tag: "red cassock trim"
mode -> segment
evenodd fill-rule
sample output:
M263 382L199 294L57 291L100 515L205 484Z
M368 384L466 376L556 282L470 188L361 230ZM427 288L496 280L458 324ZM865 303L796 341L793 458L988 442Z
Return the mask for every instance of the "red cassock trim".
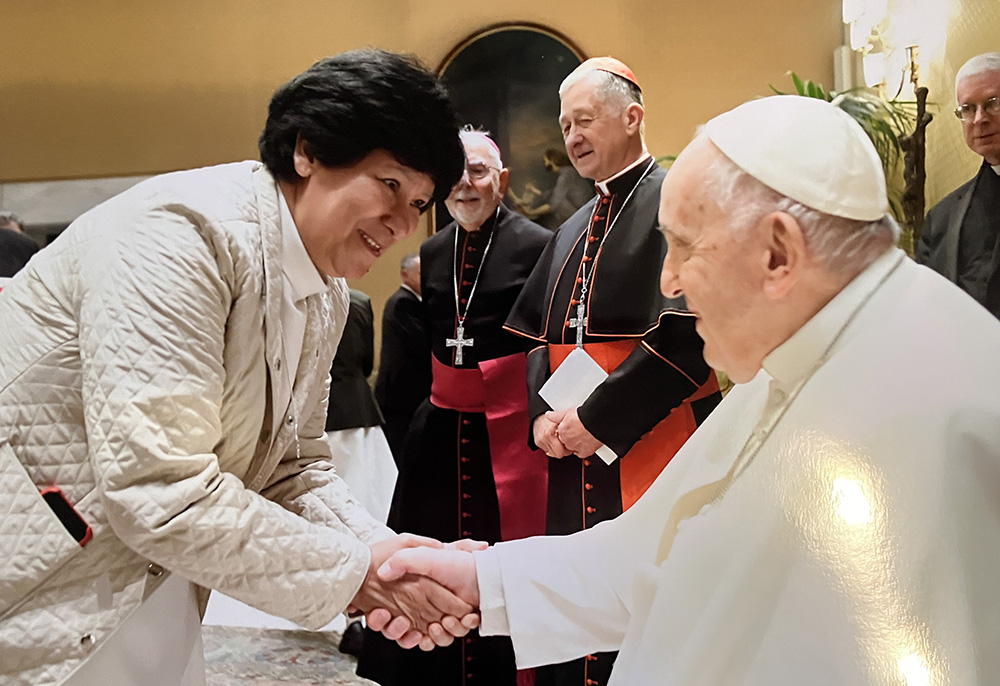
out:
M479 363L478 368L458 369L443 364L432 355L432 379L431 402L438 407L465 412L485 412L493 473L500 511L501 533L504 541L544 534L546 516L548 463L543 451L529 449L526 439L529 429L525 355L521 353Z
M639 440L632 447L619 461L621 495L623 511L632 506L652 484L680 448L698 426L690 402L707 396L719 390L717 378L713 372L708 381L696 390ZM584 350L610 375L629 355L639 342L636 338L618 341L584 344ZM550 369L554 371L576 346L568 344L549 344Z

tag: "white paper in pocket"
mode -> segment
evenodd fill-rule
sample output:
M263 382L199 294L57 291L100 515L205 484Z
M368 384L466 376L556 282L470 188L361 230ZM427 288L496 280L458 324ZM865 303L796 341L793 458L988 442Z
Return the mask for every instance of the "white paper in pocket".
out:
M608 373L581 348L575 348L539 390L539 394L556 412L577 407L587 399L596 387L608 377ZM608 464L612 463L618 456L609 448L602 446L597 452L598 456Z

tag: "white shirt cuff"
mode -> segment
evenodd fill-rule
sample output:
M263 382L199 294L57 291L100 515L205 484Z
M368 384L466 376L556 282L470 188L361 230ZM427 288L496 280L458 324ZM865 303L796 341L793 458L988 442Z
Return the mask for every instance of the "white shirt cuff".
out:
M509 635L510 631L504 596L499 559L494 548L491 547L483 551L477 551L473 553L476 565L477 579L480 597L480 611L481 617L480 634L484 636Z

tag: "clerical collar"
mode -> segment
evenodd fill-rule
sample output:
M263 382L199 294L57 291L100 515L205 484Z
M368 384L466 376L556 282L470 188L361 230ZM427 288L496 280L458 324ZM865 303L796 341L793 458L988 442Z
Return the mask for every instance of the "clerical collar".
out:
M421 294L416 292L414 289L405 284L401 284L400 287L405 290L413 294L418 300L422 301Z
M279 207L279 222L282 239L282 251L281 262L283 274L295 293L294 302L325 290L327 286L325 279L314 265L305 248L280 187L277 192Z
M625 192L632 188L641 176L646 165L645 164L650 158L649 154L644 150L640 157L617 173L606 179L595 183L595 186L601 195L611 195L616 193Z
M1000 176L1000 165L990 165L993 171L999 176Z
M847 320L869 295L873 288L906 256L901 249L893 248L877 259L849 283L815 315L790 337L764 358L762 366L767 373L776 380L786 392L800 379L811 371L846 324Z

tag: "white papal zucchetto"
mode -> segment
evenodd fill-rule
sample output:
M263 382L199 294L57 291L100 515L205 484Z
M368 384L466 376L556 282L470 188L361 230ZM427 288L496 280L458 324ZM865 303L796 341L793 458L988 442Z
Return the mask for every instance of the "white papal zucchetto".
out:
M876 221L889 212L884 174L880 158L864 130L850 115L831 103L815 98L786 95L767 97L748 102L709 121L706 126L707 136L728 158L744 171L770 188L809 207L828 214L857 220Z

